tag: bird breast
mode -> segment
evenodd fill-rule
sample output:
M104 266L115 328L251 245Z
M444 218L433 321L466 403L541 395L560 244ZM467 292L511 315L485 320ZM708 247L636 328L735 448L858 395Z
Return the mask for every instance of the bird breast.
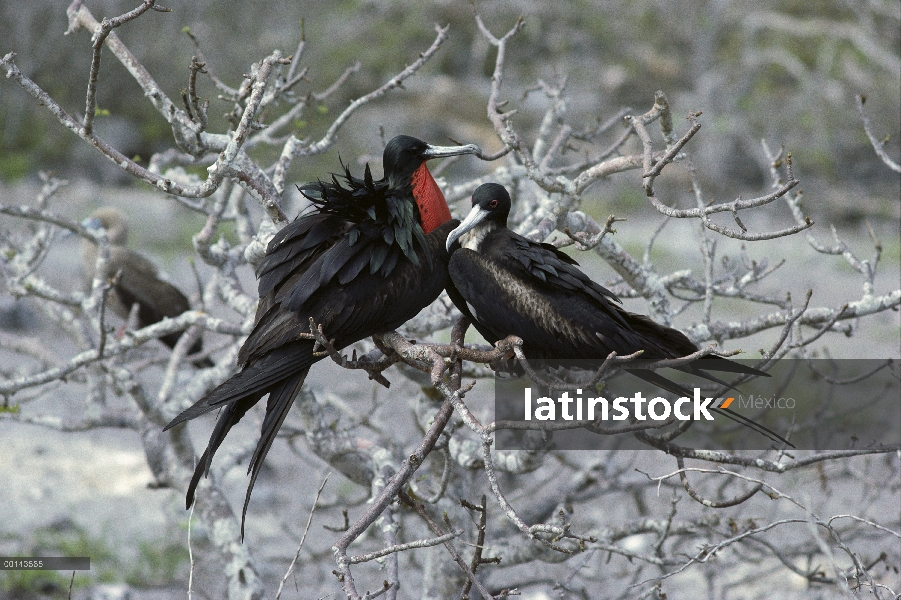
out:
M572 316L559 310L559 298L556 302L532 284L524 280L503 266L483 256L482 267L489 276L491 281L497 282L497 291L501 296L497 299L498 303L510 307L515 317L514 322L523 316L538 328L554 338L569 340L579 340L583 343L592 344L592 340L586 338L588 333ZM514 323L485 323L489 326L505 328ZM471 311L475 317L475 311L470 307ZM555 349L547 348L547 352ZM519 334L519 332L506 332L511 333Z

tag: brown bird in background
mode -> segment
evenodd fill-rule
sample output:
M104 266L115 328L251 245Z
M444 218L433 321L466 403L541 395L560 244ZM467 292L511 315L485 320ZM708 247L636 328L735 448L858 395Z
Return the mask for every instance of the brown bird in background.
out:
M127 320L134 304L138 305L137 315L139 328L156 323L167 317L176 317L191 308L188 300L182 292L162 278L158 268L149 260L127 247L128 226L125 215L116 208L104 207L96 211L81 223L86 229L102 229L106 231L110 246L109 260L103 277L110 280L120 273L107 299L107 305L115 314ZM83 266L89 282L94 279L98 250L96 244L83 238L80 250ZM159 339L173 349L183 332L174 332ZM202 340L198 339L189 350L189 355L202 351ZM200 368L214 365L207 357L193 363Z

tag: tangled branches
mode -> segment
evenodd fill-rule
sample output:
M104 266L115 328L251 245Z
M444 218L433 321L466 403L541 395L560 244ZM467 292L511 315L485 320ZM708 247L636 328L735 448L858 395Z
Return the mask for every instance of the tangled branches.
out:
M436 597L468 596L473 588L484 597L499 598L542 586L573 597L603 576L620 584L611 596L663 597L662 588L688 572L700 572L712 580L733 568L728 585L752 585L760 570L788 571L805 583L888 598L897 591L897 576L878 570L897 561L898 521L877 522L898 491L897 446L802 454L778 449L755 453L703 450L650 435L647 425L629 423L616 431L640 438L654 454L597 452L587 456L540 447L518 451L495 448L494 433L522 425L497 419L479 398L492 376L514 360L535 376L513 335L490 347L465 342L466 324L443 297L399 331L385 332L346 357L316 322L308 335L340 369L362 370L392 393L367 413L360 398L342 398L330 389L305 389L282 435L309 464L323 464L365 491L363 501L326 489L331 505L313 510L343 509L344 525L319 535L297 568L320 588L334 592L334 576L347 598L393 597L422 570L422 588ZM138 431L156 484L184 490L196 458L190 434L180 427L162 434L161 426L233 373L239 346L253 324L257 298L242 285L286 216L289 171L295 160L328 152L350 118L421 72L449 36L448 27L436 27L435 39L408 66L340 111L319 139L301 139L291 125L312 106L332 95L362 68L357 62L321 90L302 95L304 39L289 57L275 49L233 87L221 80L197 41L181 103L171 100L114 31L144 23L163 8L148 0L133 11L99 22L79 0L69 6L70 32L85 28L92 36L84 117L71 114L18 68L11 52L0 59L4 72L69 130L124 171L205 218L193 240L196 255L215 272L203 286L195 311L114 336L105 306L112 282L98 275L87 292L56 287L41 269L60 228L94 241L99 249L95 273L104 273L110 241L49 207L65 191L64 182L48 176L33 206L0 205L0 212L28 225L0 238L0 263L7 292L32 299L49 325L77 348L64 357L52 340L0 335L0 348L24 366L4 367L2 419L76 432L111 426ZM510 226L540 242L559 230L558 246L572 245L616 271L619 296L643 299L654 320L669 325L686 312L697 317L680 328L708 354L731 356L718 345L762 333L767 345L755 366L764 370L781 357L813 355L815 343L836 333L854 335L868 318L901 307L901 289L881 290L876 275L884 247L873 232L874 254L866 259L832 227L828 244L804 208L791 154L763 145L772 188L748 199L708 202L687 148L705 138L699 112L680 123L662 91L642 115L626 109L591 126L567 122L567 83L539 81L525 92L539 95L544 111L535 131L522 129L505 67L525 22L521 19L498 37L476 13L473 26L496 52L490 81L484 81L487 118L498 150L481 156L490 171L442 186L449 203L467 198L478 185L493 180L514 190L517 204ZM153 156L145 168L96 133L97 88L105 52L119 60L172 130L174 147ZM228 598L263 597L271 568L238 542L240 527L224 492L224 475L248 457L245 447L218 462L199 488L196 518L222 564ZM773 280L793 265L744 246L729 259L717 250L732 240L759 243L802 239L822 258L839 257L859 278L859 294L845 288L842 298L813 305L810 293L800 305ZM647 204L662 217L638 257L613 238L622 216L596 222L586 192L612 176L633 171ZM188 335L165 357L150 341L189 327L218 335L219 344L205 352L217 365L186 375L183 359L193 339ZM655 244L679 225L699 250L694 266L663 273L650 261ZM84 388L88 411L68 421L30 409L31 404L64 386ZM228 130L215 134L198 88L208 79L229 103ZM859 514L826 513L842 501L834 486L860 491ZM692 189L684 198L662 183L661 174L681 170ZM612 357L588 384L601 383L632 357ZM769 229L753 216L766 213L773 223L783 202L792 220ZM130 410L114 409L104 401L110 393L128 399ZM801 485L788 492L778 476L798 472ZM813 501L806 487L816 485L835 503ZM663 491L671 494L661 515L649 507ZM742 318L720 317L714 308L728 302ZM254 150L273 149L271 164L261 165ZM220 236L223 223L233 224L237 243ZM860 101L858 106L872 144L880 151ZM608 436L615 431L594 426L593 435ZM439 343L442 330L450 328L450 343ZM207 169L202 180L186 166ZM696 505L679 504L684 492ZM660 466L673 459L675 472ZM534 426L549 435L554 426Z

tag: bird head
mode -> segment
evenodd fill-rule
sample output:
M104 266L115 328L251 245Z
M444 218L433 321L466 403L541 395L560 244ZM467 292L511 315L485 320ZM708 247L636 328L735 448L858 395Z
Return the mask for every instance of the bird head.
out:
M464 234L480 226L490 224L505 228L511 207L511 199L505 187L495 183L487 183L477 187L472 196L472 209L462 223L448 235L446 246L448 250L454 242Z
M117 209L112 207L104 207L96 211L89 217L81 222L82 226L90 230L96 230L105 229L110 245L125 245L127 241L128 231L128 225L125 215Z
M469 154L481 154L480 148L472 144L457 146L433 146L411 136L399 135L390 140L386 146L383 155L384 176L391 186L399 188L410 186L419 211L422 228L426 234L451 219L450 212L444 197L427 168L426 164L429 159Z

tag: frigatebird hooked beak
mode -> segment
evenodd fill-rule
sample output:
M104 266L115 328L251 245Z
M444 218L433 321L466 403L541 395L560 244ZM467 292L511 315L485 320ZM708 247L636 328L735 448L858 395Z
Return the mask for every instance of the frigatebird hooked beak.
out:
M362 179L352 175L347 167L329 182L319 181L298 188L314 204L314 211L300 216L273 236L257 269L259 301L254 328L238 353L239 371L169 423L167 429L218 408L223 408L205 451L198 462L186 495L187 507L192 505L199 478L208 472L214 454L232 426L265 395L269 395L259 441L249 463L250 478L242 514L242 529L251 492L263 461L312 364L323 358L314 354L314 341L306 338L311 317L339 350L366 337L397 328L437 298L447 281L446 235L459 223L452 219L445 199L425 164L431 158L482 153L476 145L449 147L432 146L411 136L398 136L389 141L383 153L384 179L374 180L367 163Z
M682 332L656 323L648 317L626 311L613 293L592 280L578 268L577 262L551 244L533 242L506 228L512 201L506 189L495 182L477 187L472 196L472 210L462 223L447 236L446 248L450 253L448 294L460 311L465 314L490 344L513 334L523 339L523 350L527 358L558 360L583 359L604 359L612 350L621 356L643 350L642 358L655 360L686 357L699 349ZM764 372L717 357L706 357L679 369L722 384L719 379L708 374L708 370L769 376ZM685 388L652 370L639 368L626 369L630 373L664 389L684 395L691 395ZM712 409L757 431L776 441L791 444L765 427L732 411Z
M446 249L450 251L452 244L463 236L474 230L477 234L469 236L475 239L461 242L461 246L475 250L477 249L481 241L488 232L495 227L501 215L495 215L494 211L496 210L499 202L497 199L489 200L489 207L483 208L478 204L474 204L471 210L458 227L449 234L446 243ZM488 226L479 227L487 218ZM506 215L503 215L503 222L506 223ZM491 202L495 203L493 207L490 204Z

